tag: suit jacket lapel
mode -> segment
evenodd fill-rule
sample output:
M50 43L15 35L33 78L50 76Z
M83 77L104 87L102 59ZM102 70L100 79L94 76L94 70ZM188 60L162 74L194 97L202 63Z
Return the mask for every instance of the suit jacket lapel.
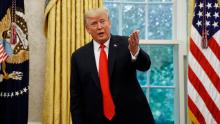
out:
M111 36L109 47L108 62L109 77L113 76L112 75L113 70L115 61L116 60L117 50L118 46L119 46L118 42L114 39L114 36Z
M91 62L90 67L92 77L96 86L100 89L100 83L97 69L96 64L96 62L94 52L93 41L89 43L88 58L89 60L87 61Z

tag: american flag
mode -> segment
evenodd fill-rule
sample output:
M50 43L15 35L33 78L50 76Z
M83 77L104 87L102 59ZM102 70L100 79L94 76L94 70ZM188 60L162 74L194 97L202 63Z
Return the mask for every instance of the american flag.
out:
M6 54L3 44L4 43L0 43L0 64L6 60L8 56L7 52Z
M192 112L193 118L197 121L193 123L208 124L220 124L220 9L217 0L196 0L195 5L193 21L191 28L190 46L188 60L188 109Z

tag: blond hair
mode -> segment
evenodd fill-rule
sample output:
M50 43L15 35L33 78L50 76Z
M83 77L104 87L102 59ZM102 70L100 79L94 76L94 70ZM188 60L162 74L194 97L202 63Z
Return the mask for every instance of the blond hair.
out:
M106 14L109 19L109 13L108 9L103 7L104 8L93 8L85 12L84 21L85 25L86 24L86 20L91 17L94 17L104 13Z

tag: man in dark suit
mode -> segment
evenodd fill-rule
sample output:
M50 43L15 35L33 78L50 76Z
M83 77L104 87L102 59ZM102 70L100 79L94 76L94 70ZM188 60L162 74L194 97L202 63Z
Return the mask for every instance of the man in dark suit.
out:
M104 8L90 9L85 15L85 26L88 33L92 36L93 40L73 53L71 63L71 84L70 88L71 102L71 111L73 124L154 124L154 120L146 98L140 86L136 77L136 70L145 71L149 69L151 64L149 56L139 47L139 31L134 31L129 37L121 36L115 36L110 34L111 23L109 17L107 9Z

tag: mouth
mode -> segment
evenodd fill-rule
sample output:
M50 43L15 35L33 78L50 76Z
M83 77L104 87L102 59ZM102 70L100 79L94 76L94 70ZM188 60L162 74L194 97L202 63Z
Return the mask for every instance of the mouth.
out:
M104 34L104 32L102 32L98 33L99 36L103 36Z

